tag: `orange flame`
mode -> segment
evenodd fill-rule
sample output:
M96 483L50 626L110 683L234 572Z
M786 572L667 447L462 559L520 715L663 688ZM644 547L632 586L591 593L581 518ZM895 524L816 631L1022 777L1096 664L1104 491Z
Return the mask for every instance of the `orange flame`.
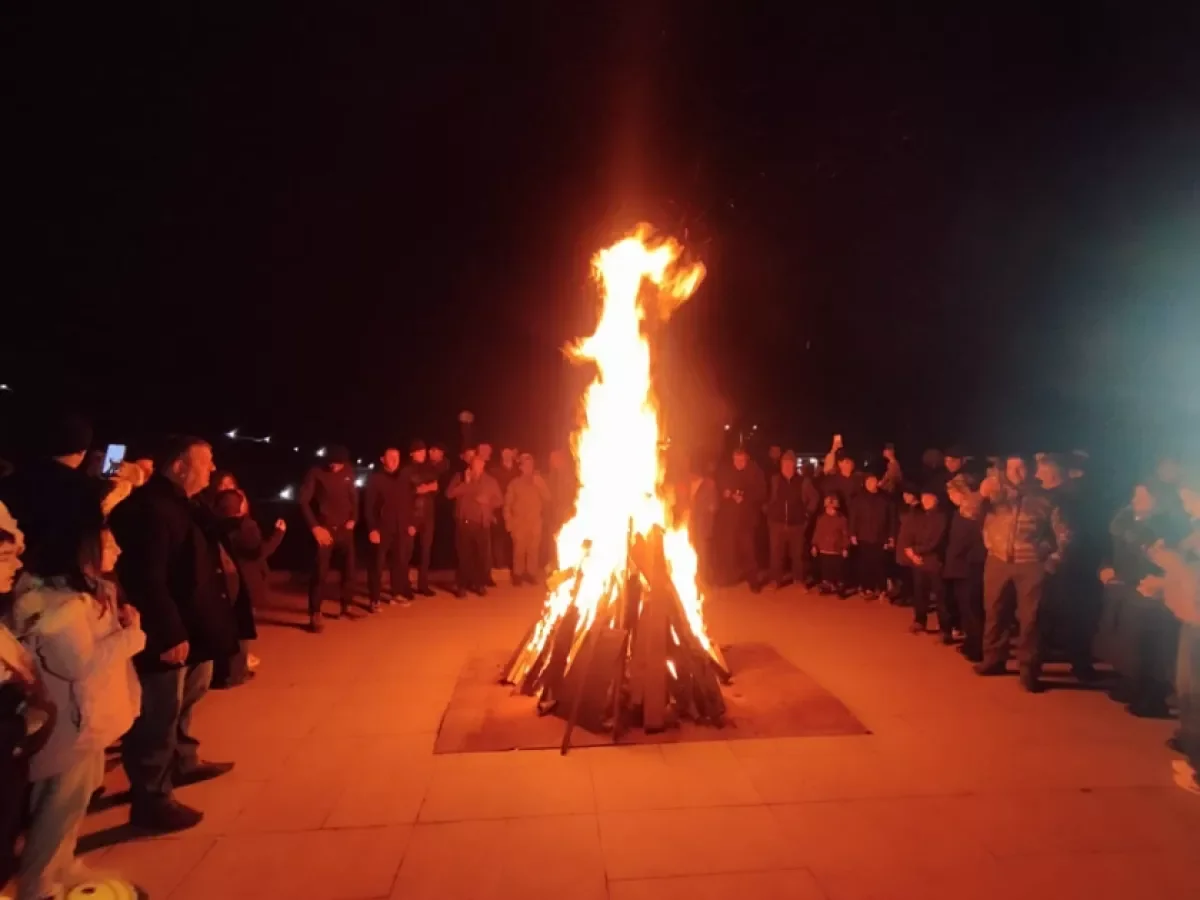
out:
M684 265L678 262L683 249L673 240L654 240L647 226L640 226L634 234L599 252L593 259L593 271L604 301L595 332L568 350L574 360L593 362L598 372L584 395L581 425L572 437L578 487L574 516L563 525L556 538L560 571L577 570L580 584L568 578L553 588L527 649L537 651L574 601L579 614L576 635L581 635L620 583L626 569L629 533L647 535L655 525L664 530L664 556L691 628L709 654L714 652L705 629L702 613L703 596L696 582L697 559L685 527L670 527L660 444L660 420L651 377L651 348L642 325L650 314L664 321L697 289L706 272L701 264Z

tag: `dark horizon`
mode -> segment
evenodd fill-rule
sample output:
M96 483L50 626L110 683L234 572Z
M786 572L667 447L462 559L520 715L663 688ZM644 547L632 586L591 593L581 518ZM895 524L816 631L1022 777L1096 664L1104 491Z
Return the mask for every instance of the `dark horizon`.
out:
M693 443L712 439L731 420L808 451L837 431L866 452L891 439L908 450L962 440L978 452L1021 446L1100 446L1139 456L1197 445L1194 340L1200 329L1197 182L1200 136L1196 14L1099 3L1030 10L881 13L833 9L767 14L663 2L635 14L552 5L413 13L290 5L284 13L251 8L227 20L208 7L71 16L36 9L16 27L10 64L20 100L10 138L19 150L11 230L19 234L6 294L15 300L0 371L10 409L57 397L92 414L104 436L167 430L269 434L284 445L344 442L366 457L385 441L456 438L458 410L473 409L482 438L542 448L564 443L584 373L564 362L560 348L595 323L588 258L641 220L682 241L709 269L707 282L671 324L663 363L677 432Z

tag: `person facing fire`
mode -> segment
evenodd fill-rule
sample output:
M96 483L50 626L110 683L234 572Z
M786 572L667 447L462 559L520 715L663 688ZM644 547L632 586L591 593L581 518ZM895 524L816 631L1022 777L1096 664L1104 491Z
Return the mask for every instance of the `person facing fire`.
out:
M342 445L330 447L326 465L311 467L299 492L299 505L316 543L309 595L310 630L316 633L324 630L321 609L323 591L331 566L337 566L340 574L340 616L348 616L352 605L356 567L355 558L354 529L358 500L353 473L349 466L350 452Z
M429 597L435 595L429 585L429 574L436 518L435 501L441 463L435 464L429 461L425 442L416 439L410 447L410 461L398 474L408 495L410 512L409 527L404 529L402 536L405 544L402 550L405 568L412 559L414 542L419 544L417 594Z
M382 575L385 563L390 563L391 599L397 602L411 603L413 592L409 577L409 567L416 528L412 523L411 494L399 476L401 455L398 448L388 447L381 457L381 468L372 472L366 484L363 514L373 552L369 574L370 608L372 612L379 610L382 598Z
M507 491L511 482L521 474L516 448L502 447L500 453L500 462L489 467L488 471L497 482L503 496L507 496ZM501 569L509 569L512 574L513 558L513 537L506 528L504 522L497 521L492 533L492 560L495 567Z
M470 591L480 596L486 595L488 548L491 526L497 509L503 505L504 499L494 478L486 472L484 457L476 454L465 473L458 473L451 480L446 493L455 503L456 544L458 557L456 596L463 597Z
M720 483L721 507L720 512L729 560L728 582L735 584L745 580L752 591L759 592L761 588L755 545L755 533L766 496L766 483L761 469L750 461L746 449L738 447L733 453L731 466L724 471Z
M533 455L525 452L520 458L520 474L510 480L504 493L505 499L503 513L504 525L511 538L513 558L511 571L512 585L537 584L541 581L539 561L544 514L550 499L550 490L544 478L535 471Z
M770 578L778 589L785 587L784 562L790 562L791 583L803 587L806 581L807 555L805 546L808 527L820 504L820 496L811 478L798 472L795 454L790 450L780 457L778 472L772 476L767 511L769 535Z

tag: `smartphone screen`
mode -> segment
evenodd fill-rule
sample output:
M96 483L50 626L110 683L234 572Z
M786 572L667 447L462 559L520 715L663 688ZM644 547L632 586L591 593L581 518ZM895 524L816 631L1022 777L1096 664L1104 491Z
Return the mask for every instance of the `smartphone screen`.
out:
M118 469L125 459L126 451L126 445L120 444L109 444L105 452L103 471L106 476L116 475Z

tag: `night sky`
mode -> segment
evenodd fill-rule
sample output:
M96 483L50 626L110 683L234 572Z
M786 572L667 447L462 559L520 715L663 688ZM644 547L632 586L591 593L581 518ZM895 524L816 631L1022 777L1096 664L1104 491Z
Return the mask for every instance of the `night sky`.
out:
M92 413L106 436L171 429L216 433L235 426L289 443L343 440L369 455L381 441L455 437L457 411L474 409L482 436L544 449L564 439L585 373L564 363L561 347L596 321L588 257L643 219L682 239L709 268L708 282L672 322L661 365L677 434L704 442L732 419L805 449L825 447L834 429L861 447L891 439L909 449L962 439L978 450L1188 441L1200 416L1200 302L1200 28L1183 4L1106 3L960 4L953 14L850 3L517 3L367 4L164 4L130 13L105 5L29 13L11 33L3 62L19 101L5 131L10 154L5 308L0 375L24 404L63 399Z

